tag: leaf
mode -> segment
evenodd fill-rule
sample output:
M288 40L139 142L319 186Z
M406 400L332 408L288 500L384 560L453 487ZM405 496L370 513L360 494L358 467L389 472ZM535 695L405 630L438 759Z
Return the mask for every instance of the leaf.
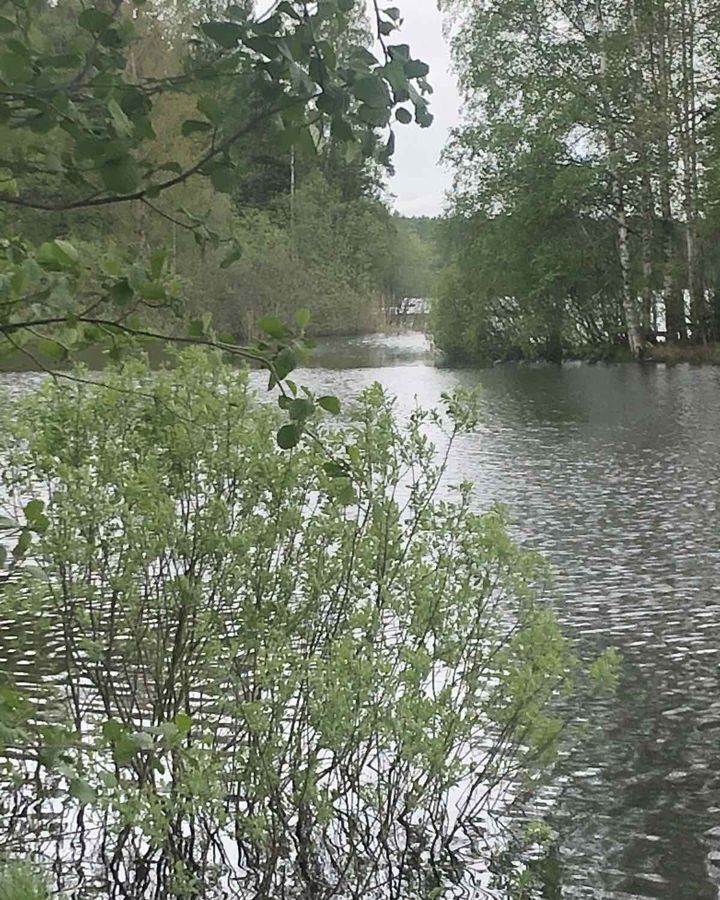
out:
M371 107L380 108L384 108L390 105L390 99L387 88L382 79L374 75L360 77L353 86L353 93L357 99Z
M259 319L257 323L258 328L266 334L277 339L288 337L290 333L286 325L276 316L264 316Z
M163 252L155 252L150 259L150 271L152 278L157 279L161 277L167 262L167 255Z
M311 320L311 313L309 309L305 308L299 308L295 314L295 322L298 328L302 331L308 326Z
M297 359L295 354L291 348L285 347L277 355L273 363L276 375L279 381L284 380L288 374L297 368Z
M294 448L299 442L302 435L302 431L301 426L297 423L291 423L282 427L277 434L277 441L278 445L281 449L288 450Z
M32 532L26 528L21 531L21 532L15 547L13 549L13 556L15 560L17 560L24 556L27 551L30 547L32 543Z
M68 241L61 239L57 239L53 242L57 250L59 255L70 263L74 264L79 262L80 258L80 254L73 244Z
M413 117L410 111L402 107L401 107L396 110L395 116L398 121L402 124L411 124L413 120Z
M301 21L302 19L301 15L294 9L288 0L282 0L276 8L276 13L283 13L291 17L297 21Z
M408 62L410 59L410 47L406 44L401 44L399 45L394 45L388 46L388 52L392 60L399 60L403 62Z
M0 516L0 530L13 530L18 529L21 527L19 522L12 518L5 516Z
M188 734L192 725L192 720L190 716L185 713L180 712L175 717L174 722L180 734L184 736Z
M46 268L49 268L54 270L72 268L79 262L79 254L75 247L69 242L61 240L56 240L44 243L38 248L37 257L38 262Z
M6 547L2 544L0 544L0 570L4 568L7 558L7 551Z
M111 192L122 195L134 192L140 184L140 174L136 163L129 155L118 159L108 161L100 166L99 172L105 186Z
M346 506L356 502L357 497L352 483L349 478L339 478L333 481L330 490L330 494L342 505Z
M199 120L189 119L182 122L181 131L182 136L187 137L197 133L206 133L213 130L213 126L208 122Z
M341 405L339 399L336 397L331 395L327 395L318 398L317 403L322 409L334 415L339 415L341 411Z
M114 98L108 102L108 111L111 117L116 133L121 137L130 137L133 133L133 125L128 117Z
M244 28L234 22L210 21L201 24L201 29L209 39L225 49L232 49L236 47L243 36L245 32Z
M24 508L24 513L27 521L31 523L35 521L40 516L43 514L45 506L43 501L39 499L32 499Z
M226 117L226 112L220 103L213 97L205 95L199 98L196 105L197 110L215 125L220 125Z
M429 74L430 69L427 64L419 60L411 60L406 62L404 66L405 72L408 78L423 78Z
M428 111L427 106L417 106L416 111L415 120L423 129L431 126L434 120L434 116Z
M97 799L97 793L87 782L82 779L77 778L70 781L68 790L70 795L76 799L83 805L95 802Z
M350 143L354 141L355 137L353 130L349 122L345 119L339 116L337 116L333 119L331 129L333 137L340 143Z
M78 20L80 27L94 34L98 34L106 30L113 22L113 17L109 13L94 7L86 9L79 15Z
M189 322L188 333L188 337L199 338L205 337L207 332L205 322L201 319L196 319Z
M308 399L301 398L292 400L288 404L288 410L290 418L294 421L301 422L312 416L315 407L312 401Z
M134 291L128 282L127 278L124 278L112 286L109 293L111 299L114 304L120 307L127 305L132 299L134 295Z
M0 53L0 70L9 81L20 83L29 81L32 76L32 68L28 60L23 56L17 53L9 52Z
M0 16L0 34L6 34L16 29L16 25L13 21L6 17Z
M210 174L210 180L214 188L221 193L230 193L237 188L238 182L236 170L231 165L227 164L213 168Z
M323 468L327 475L332 478L347 477L349 472L348 465L334 461L329 462L324 464Z

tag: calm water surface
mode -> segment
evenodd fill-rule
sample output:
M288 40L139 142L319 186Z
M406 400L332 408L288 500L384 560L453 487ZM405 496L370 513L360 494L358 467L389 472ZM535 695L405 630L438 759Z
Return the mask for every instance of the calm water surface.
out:
M500 500L510 508L518 535L549 558L556 572L555 601L565 626L586 658L612 643L624 654L624 667L617 697L593 709L582 754L567 758L539 810L549 814L561 833L563 898L702 900L720 897L720 699L718 688L720 635L720 368L611 366L505 367L479 371L436 368L420 334L327 342L319 348L313 369L300 373L297 380L347 399L376 380L398 397L399 410L436 403L441 393L459 385L482 385L483 424L479 433L460 440L451 460L450 479L470 478L475 482L478 508ZM37 656L5 627L0 629L0 663L33 682ZM39 376L3 374L0 386L23 392Z

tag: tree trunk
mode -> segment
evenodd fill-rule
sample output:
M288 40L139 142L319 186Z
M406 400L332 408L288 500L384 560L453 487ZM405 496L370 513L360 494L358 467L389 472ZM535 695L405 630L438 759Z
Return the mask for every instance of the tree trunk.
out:
M682 108L680 133L681 137L683 168L683 209L685 220L685 236L687 275L693 342L698 343L707 341L706 326L706 308L704 287L697 238L697 152L695 134L696 127L695 64L694 46L695 34L693 0L683 0L681 16L682 34Z
M606 47L607 31L603 16L603 0L596 0L596 16L600 40L600 86L603 97L608 153L608 171L617 227L618 250L622 285L622 305L624 322L629 346L633 358L641 358L645 343L642 331L635 297L633 296L627 218L615 119L611 94L607 84L608 64Z
M610 163L610 174L613 198L616 210L616 216L618 228L618 247L622 278L622 304L629 347L634 358L641 358L645 343L640 322L636 301L633 295L632 286L627 220L624 197L624 189L618 170L616 149L611 148L610 156L616 159Z
M670 80L668 46L670 42L668 18L664 2L659 4L657 52L657 91L659 102L659 134L658 138L659 160L659 186L662 227L663 255L663 299L665 310L667 342L683 341L688 337L683 296L677 286L674 268L675 257L674 224L672 209L672 184L670 138Z

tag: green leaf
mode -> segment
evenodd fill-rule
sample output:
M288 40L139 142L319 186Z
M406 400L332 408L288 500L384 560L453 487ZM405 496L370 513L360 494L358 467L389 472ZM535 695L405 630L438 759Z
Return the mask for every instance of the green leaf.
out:
M114 98L108 102L108 111L113 122L116 133L121 137L130 137L133 133L133 126L130 120Z
M207 332L205 322L201 319L196 319L189 322L188 332L188 336L195 338L201 338L206 336Z
M134 192L140 184L140 174L136 162L129 155L118 159L108 161L101 165L99 171L104 185L111 192L122 195Z
M290 332L286 325L276 316L265 316L258 319L257 326L261 331L270 336L277 339L281 339L289 336Z
M5 17L0 16L0 34L6 34L11 32L15 30L16 24L11 20Z
M26 528L21 532L15 547L13 549L13 557L17 560L24 556L27 551L30 547L32 543L32 534L30 530Z
M114 304L120 307L127 305L132 299L134 295L134 291L128 282L127 278L124 278L112 286L109 293L111 299Z
M0 530L13 530L17 529L21 527L19 522L12 518L5 516L0 516Z
M179 733L183 736L188 734L192 725L192 720L190 716L185 713L180 712L175 717L174 721Z
M412 123L413 119L412 113L405 108L401 107L396 110L395 116L398 121L402 124L408 124Z
M32 68L27 58L17 53L9 52L0 53L0 70L10 82L14 82L21 83L30 80L32 73Z
M213 130L212 124L208 122L199 120L189 119L182 122L181 131L182 136L187 137L197 133L206 133Z
M339 399L336 397L331 395L327 395L318 398L317 403L322 409L334 415L339 415L341 411L341 405Z
M106 30L113 23L113 19L112 15L95 7L91 7L83 11L78 18L78 23L80 27L94 34L98 34Z
M213 97L206 95L199 98L197 102L196 107L200 113L206 117L210 122L217 126L222 124L226 117L226 112L220 103Z
M423 128L426 128L431 126L434 120L434 116L429 112L427 106L419 106L416 107L415 121Z
M311 313L309 309L305 308L299 308L295 314L295 322L299 330L304 330L309 324L311 320Z
M210 21L201 24L201 29L209 39L225 49L232 49L236 47L245 33L245 29L241 26L232 22Z
M44 243L38 248L37 257L38 262L43 266L52 270L74 268L79 260L79 254L75 247L69 242L61 240L56 240Z
M299 398L290 401L287 408L290 417L293 421L300 422L304 421L312 416L315 408L311 400L303 398Z
M68 241L61 239L55 239L54 244L57 251L57 255L60 256L70 264L78 263L80 259L80 254L73 244Z
M379 77L374 75L360 77L354 84L352 89L354 94L357 99L371 107L378 108L385 108L389 106L390 102L389 94L386 86L383 80Z
M24 513L27 521L30 523L34 522L39 516L43 515L45 506L44 502L39 499L32 499L24 508Z
M277 355L273 363L276 375L279 381L284 380L288 374L297 368L297 359L295 354L291 348L285 347Z
M77 778L70 781L68 790L70 795L76 799L83 805L95 802L97 799L97 793L87 782L82 779Z
M230 193L236 189L238 185L237 173L233 166L227 164L213 168L210 174L210 180L214 188L221 193Z
M301 426L297 423L291 423L282 427L277 434L277 441L278 445L281 449L288 450L294 448L299 442L302 435L302 431Z
M430 70L427 64L419 60L411 60L406 62L404 66L405 72L408 78L423 78L428 75Z
M348 506L355 502L357 498L355 490L352 483L349 478L338 478L333 481L330 489L330 493L341 505Z
M0 569L4 568L7 558L7 551L6 547L2 544L0 544Z
M291 17L297 21L301 21L302 17L292 6L288 0L282 0L276 8L276 13L283 13Z
M355 137L352 127L348 121L342 117L337 116L332 120L332 124L331 128L333 137L340 143L351 143L354 141Z
M348 465L334 461L329 462L324 464L323 468L327 475L332 478L340 478L348 476L349 470Z
M403 62L408 62L410 59L410 47L406 44L401 44L399 45L392 45L388 47L388 52L392 60L399 60Z

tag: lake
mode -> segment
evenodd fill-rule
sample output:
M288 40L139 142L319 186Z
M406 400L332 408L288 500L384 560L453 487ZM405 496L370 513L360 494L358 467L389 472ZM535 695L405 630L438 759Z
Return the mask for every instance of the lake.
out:
M478 509L498 500L510 508L517 536L547 557L556 573L553 594L558 613L584 659L613 644L625 659L616 697L593 705L580 752L564 756L551 786L538 798L537 813L548 815L560 834L562 897L576 898L703 900L720 896L720 668L720 369L714 367L610 365L504 366L483 370L437 368L423 335L405 334L321 342L312 368L296 374L296 380L349 401L363 386L379 381L398 398L399 411L435 404L441 393L459 385L482 387L482 424L478 433L459 439L450 462L449 481L474 480ZM17 635L0 622L0 665L21 674L21 682L32 683L41 648L18 650ZM0 385L22 393L40 376L26 373L0 373ZM46 656L61 649L50 645L41 649Z

